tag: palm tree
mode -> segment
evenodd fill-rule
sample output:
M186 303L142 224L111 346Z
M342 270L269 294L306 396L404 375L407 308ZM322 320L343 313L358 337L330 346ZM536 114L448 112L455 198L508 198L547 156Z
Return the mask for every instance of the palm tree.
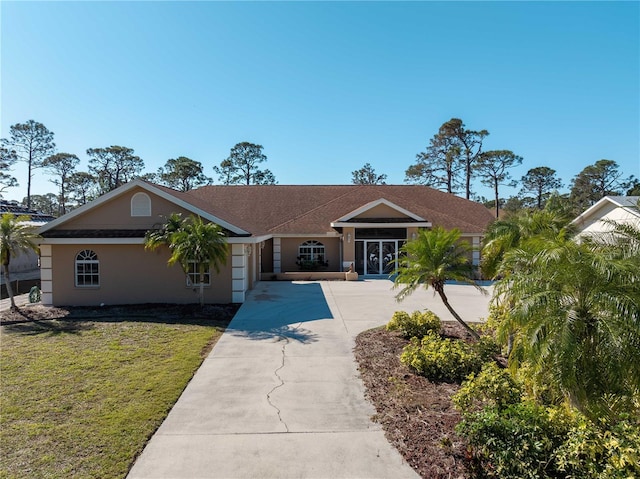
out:
M148 232L145 238L145 249L153 250L162 245L168 246L171 252L168 265L179 264L185 272L189 271L190 264L194 262L199 278L199 293L200 305L204 306L204 286L206 273L211 266L219 273L221 265L226 263L228 251L225 234L221 226L211 223L205 223L201 217L192 215L183 221L178 214L172 214L167 220L160 230Z
M516 331L509 363L513 369L525 362L533 367L533 372L549 372L553 383L568 399L572 405L592 419L613 413L612 403L628 407L640 390L640 273L637 256L628 254L628 241L616 244L585 241L578 243L562 234L554 238L530 242L506 253L498 272L508 275L496 284L495 294L505 299L510 306L506 320L499 327L502 333Z
M10 299L12 311L17 309L14 298L10 276L9 267L12 256L17 256L22 253L30 250L38 252L39 248L34 241L40 236L34 233L34 227L27 224L30 219L29 215L16 216L10 213L4 213L0 221L0 259L3 267L6 280L7 291Z
M549 207L542 210L528 211L521 211L502 220L498 220L489 225L483 242L481 270L484 276L488 278L495 278L505 253L512 249L519 247L522 242L541 237L552 237L569 228L569 217L565 214Z
M152 251L163 245L168 247L171 243L171 236L183 227L183 220L180 213L172 213L159 228L147 231L145 238L145 249Z
M416 239L405 243L400 249L401 256L397 260L397 275L394 282L394 288L401 288L396 297L396 301L401 301L422 285L426 288L432 287L440 297L445 306L457 321L475 338L479 339L479 334L466 323L451 306L445 293L444 288L446 280L454 280L472 284L482 291L472 279L473 269L468 253L472 247L467 243L459 241L461 233L456 229L448 231L439 226L429 230L420 230Z

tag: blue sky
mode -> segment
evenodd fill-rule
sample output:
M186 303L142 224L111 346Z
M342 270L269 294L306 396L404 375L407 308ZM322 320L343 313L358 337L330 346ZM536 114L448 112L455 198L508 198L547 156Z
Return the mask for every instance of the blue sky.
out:
M348 184L352 172L368 162L391 183L403 183L404 172L445 120L461 118L468 128L490 130L484 149L510 149L524 157L524 164L512 173L518 180L530 167L554 167L566 183L585 166L603 158L616 160L625 174L640 176L640 2L51 2L1 1L1 137L7 138L10 125L34 118L54 132L58 151L77 154L87 168L86 148L120 145L130 147L145 161L147 171L155 171L169 159L184 155L203 163L209 176L235 143L246 141L263 144L269 167L280 184ZM22 186L7 190L5 198L22 200L26 193L25 164L17 164L13 172ZM31 193L56 192L56 188L39 169ZM487 197L492 195L478 186L474 189ZM501 197L516 193L505 188Z

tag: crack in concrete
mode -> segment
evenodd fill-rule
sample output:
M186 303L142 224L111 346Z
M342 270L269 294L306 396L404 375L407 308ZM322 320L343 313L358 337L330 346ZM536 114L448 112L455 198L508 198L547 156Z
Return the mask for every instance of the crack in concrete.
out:
M285 348L290 342L289 338L280 336L282 337L280 338L285 340L285 344L283 345L281 350L282 354L281 363L279 367L274 371L274 375L277 377L280 382L281 383L277 385L268 393L266 397L269 404L272 407L276 410L279 421L284 425L286 434L290 432L287 424L283 420L281 416L281 411L271 400L271 394L276 390L284 385L284 381L277 372L284 368L285 362Z

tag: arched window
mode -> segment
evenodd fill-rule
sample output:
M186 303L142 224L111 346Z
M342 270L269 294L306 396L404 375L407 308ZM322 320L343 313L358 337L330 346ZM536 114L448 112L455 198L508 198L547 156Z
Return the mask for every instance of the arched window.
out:
M131 216L151 216L151 201L149 197L146 193L138 192L132 196L131 201Z
M77 254L75 261L75 285L78 287L95 287L99 286L99 262L97 254L91 250L84 250Z
M298 259L304 262L311 262L320 264L325 263L325 246L321 242L314 240L308 240L303 243L299 246L299 250Z

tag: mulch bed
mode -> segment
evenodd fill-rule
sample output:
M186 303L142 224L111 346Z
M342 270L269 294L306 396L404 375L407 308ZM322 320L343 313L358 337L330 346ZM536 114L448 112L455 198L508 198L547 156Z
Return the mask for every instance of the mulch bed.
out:
M434 383L423 377L415 374L398 360L403 348L408 342L400 334L380 328L362 332L356 339L355 354L367 396L378 412L372 419L382 425L386 436L410 465L425 479L455 479L468 477L466 445L453 429L462 418L454 408L450 398L459 388L459 384L443 383ZM467 338L467 333L458 324L446 324L444 334L451 337Z
M229 322L240 307L236 304L206 305L202 307L196 304L150 304L92 307L52 307L39 304L30 304L21 307L17 310L9 310L0 312L0 323L5 324L14 324L22 322L50 320L83 321L131 319L161 322L190 322L205 323L209 321L220 322Z

